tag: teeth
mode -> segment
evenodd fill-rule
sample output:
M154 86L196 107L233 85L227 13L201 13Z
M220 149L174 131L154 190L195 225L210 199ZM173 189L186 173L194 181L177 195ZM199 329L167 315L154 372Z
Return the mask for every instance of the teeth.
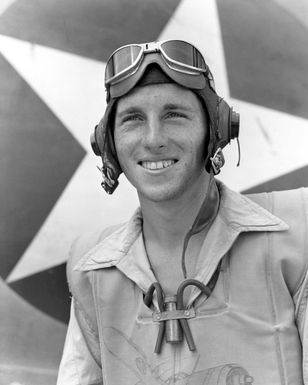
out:
M143 167L150 170L157 170L169 167L170 166L175 163L174 160L162 160L164 161L159 161L155 162L151 161L146 161L142 162L142 167Z

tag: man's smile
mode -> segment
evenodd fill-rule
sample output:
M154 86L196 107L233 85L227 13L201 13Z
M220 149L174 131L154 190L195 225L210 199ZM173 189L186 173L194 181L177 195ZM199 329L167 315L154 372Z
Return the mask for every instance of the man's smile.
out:
M167 160L153 161L143 161L139 163L143 168L150 170L159 170L170 167L171 166L176 162L176 160L166 159Z

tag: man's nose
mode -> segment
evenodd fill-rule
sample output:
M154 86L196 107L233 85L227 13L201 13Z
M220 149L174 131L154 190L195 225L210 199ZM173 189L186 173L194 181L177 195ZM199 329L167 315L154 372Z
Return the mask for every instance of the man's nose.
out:
M167 136L162 123L157 117L153 117L150 119L148 119L143 135L143 143L145 147L152 148L158 148L165 147L167 143Z

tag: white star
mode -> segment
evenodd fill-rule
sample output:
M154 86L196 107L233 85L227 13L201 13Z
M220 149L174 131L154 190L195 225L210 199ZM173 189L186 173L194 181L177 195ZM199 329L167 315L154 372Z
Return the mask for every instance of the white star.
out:
M192 42L202 51L214 75L217 93L227 101L241 116L240 132L241 154L241 166L237 169L238 153L237 145L233 143L224 150L226 164L218 177L230 187L238 191L244 190L304 166L308 164L307 148L308 138L308 121L305 119L231 98L230 94L218 15L215 1L187 0L181 2L172 19L160 36L160 39L179 38Z
M0 15L2 15L9 7L10 6L14 3L15 0L1 0L0 5Z
M92 154L89 138L92 130L103 114L105 107L103 77L105 64L77 56L4 36L0 36L0 51L24 79L35 91L86 150L87 154L74 174L39 231L6 280L11 282L65 262L68 256L69 246L77 234L105 227L111 224L122 222L130 217L137 204L137 198L133 189L123 177L121 184L121 191L116 191L112 196L108 196L99 185L101 179L96 166L101 161Z
M127 220L138 203L136 194L125 178L121 177L120 186L112 196L107 196L98 185L100 178L95 166L100 161L90 152L89 135L105 109L103 82L104 63L33 44L2 36L0 40L0 51L17 71L31 86L86 150L87 154L67 186L35 238L9 276L7 281L13 281L57 265L66 261L70 244L77 234ZM173 16L160 35L159 40L174 38L188 40L201 49L214 75L218 94L226 99L241 115L241 137L242 160L241 167L236 169L237 157L237 147L235 143L226 149L226 165L221 174L221 179L234 189L239 190L245 189L308 164L305 145L308 141L307 120L230 98L225 62L216 4L215 0L185 0L180 3Z

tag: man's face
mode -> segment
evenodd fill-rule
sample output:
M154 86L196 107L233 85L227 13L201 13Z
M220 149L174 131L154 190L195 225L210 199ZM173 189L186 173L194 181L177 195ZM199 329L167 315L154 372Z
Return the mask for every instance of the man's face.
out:
M158 84L136 88L118 101L115 119L114 138L117 155L124 174L137 190L140 199L146 199L156 202L165 201L187 195L189 197L193 196L194 192L204 188L203 182L205 176L204 163L205 155L204 151L207 126L204 112L201 103L195 94L191 91L175 84Z

